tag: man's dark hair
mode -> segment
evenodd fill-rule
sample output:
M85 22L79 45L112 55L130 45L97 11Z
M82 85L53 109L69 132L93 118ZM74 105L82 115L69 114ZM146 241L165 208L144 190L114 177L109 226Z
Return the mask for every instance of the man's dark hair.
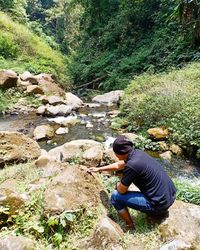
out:
M121 155L123 155L129 153L133 148L133 143L124 136L120 136L114 141L113 146L113 150L116 154Z

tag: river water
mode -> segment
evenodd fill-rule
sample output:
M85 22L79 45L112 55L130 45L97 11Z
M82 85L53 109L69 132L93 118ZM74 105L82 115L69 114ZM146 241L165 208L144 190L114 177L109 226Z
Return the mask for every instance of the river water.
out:
M69 119L77 119L80 121L75 125L69 127L69 133L62 135L56 135L53 139L49 140L45 140L39 141L41 148L48 150L61 145L72 140L83 139L91 139L95 140L100 141L104 144L105 148L108 148L117 136L117 132L110 128L110 123L112 115L111 113L115 110L117 110L117 106L110 106L91 104L91 103L78 110L78 112L74 112L67 117L61 117L51 118L39 116L34 112L27 114L5 115L0 117L0 131L17 131L26 134L31 137L33 136L33 132L35 127L39 125L46 124L50 124L56 128L58 128L58 123L64 120ZM192 182L198 182L200 185L200 166L199 162L192 160L180 158L174 158L170 164L166 161L159 159L164 167L166 169L170 176L192 180Z

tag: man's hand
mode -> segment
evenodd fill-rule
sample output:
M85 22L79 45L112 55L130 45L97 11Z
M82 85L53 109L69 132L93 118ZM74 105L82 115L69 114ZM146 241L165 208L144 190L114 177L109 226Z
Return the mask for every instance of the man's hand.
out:
M101 171L100 168L101 167L92 167L88 169L89 174L90 173L92 172L96 173Z

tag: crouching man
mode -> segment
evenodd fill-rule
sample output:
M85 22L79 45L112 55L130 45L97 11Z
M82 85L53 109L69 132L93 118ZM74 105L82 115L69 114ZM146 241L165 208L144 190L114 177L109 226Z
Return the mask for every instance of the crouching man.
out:
M143 151L133 148L133 143L123 136L119 136L113 143L113 150L119 161L119 162L103 167L93 167L89 169L90 172L113 171L123 170L123 175L121 181L116 184L116 188L112 194L111 199L112 204L118 212L120 218L123 219L129 228L134 228L134 223L127 208L135 209L153 216L161 216L167 214L169 208L175 200L176 194L175 186L170 178L159 163L158 161L151 157ZM129 187L132 183L139 188L140 192L128 191Z

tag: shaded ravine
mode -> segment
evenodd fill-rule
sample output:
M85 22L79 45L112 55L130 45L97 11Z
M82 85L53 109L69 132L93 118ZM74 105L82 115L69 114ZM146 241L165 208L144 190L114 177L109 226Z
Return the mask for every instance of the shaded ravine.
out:
M55 127L58 127L59 120L67 119L71 117L80 120L78 124L69 127L69 133L62 135L56 135L50 140L45 140L39 141L40 147L48 151L49 150L70 141L80 139L91 139L99 141L103 143L106 149L108 148L114 140L117 135L117 132L111 129L110 126L112 116L112 112L117 109L117 105L109 106L89 103L81 108L76 112L75 111L67 117L58 117L54 118L38 116L34 111L28 114L8 115L0 116L0 131L16 131L21 132L28 135L29 137L33 137L33 132L36 126L44 124L50 124ZM199 164L193 160L190 160L182 158L173 158L172 163L159 159L164 167L166 169L170 176L180 178L189 179L196 182L200 183L200 171ZM90 125L87 127L88 123Z

